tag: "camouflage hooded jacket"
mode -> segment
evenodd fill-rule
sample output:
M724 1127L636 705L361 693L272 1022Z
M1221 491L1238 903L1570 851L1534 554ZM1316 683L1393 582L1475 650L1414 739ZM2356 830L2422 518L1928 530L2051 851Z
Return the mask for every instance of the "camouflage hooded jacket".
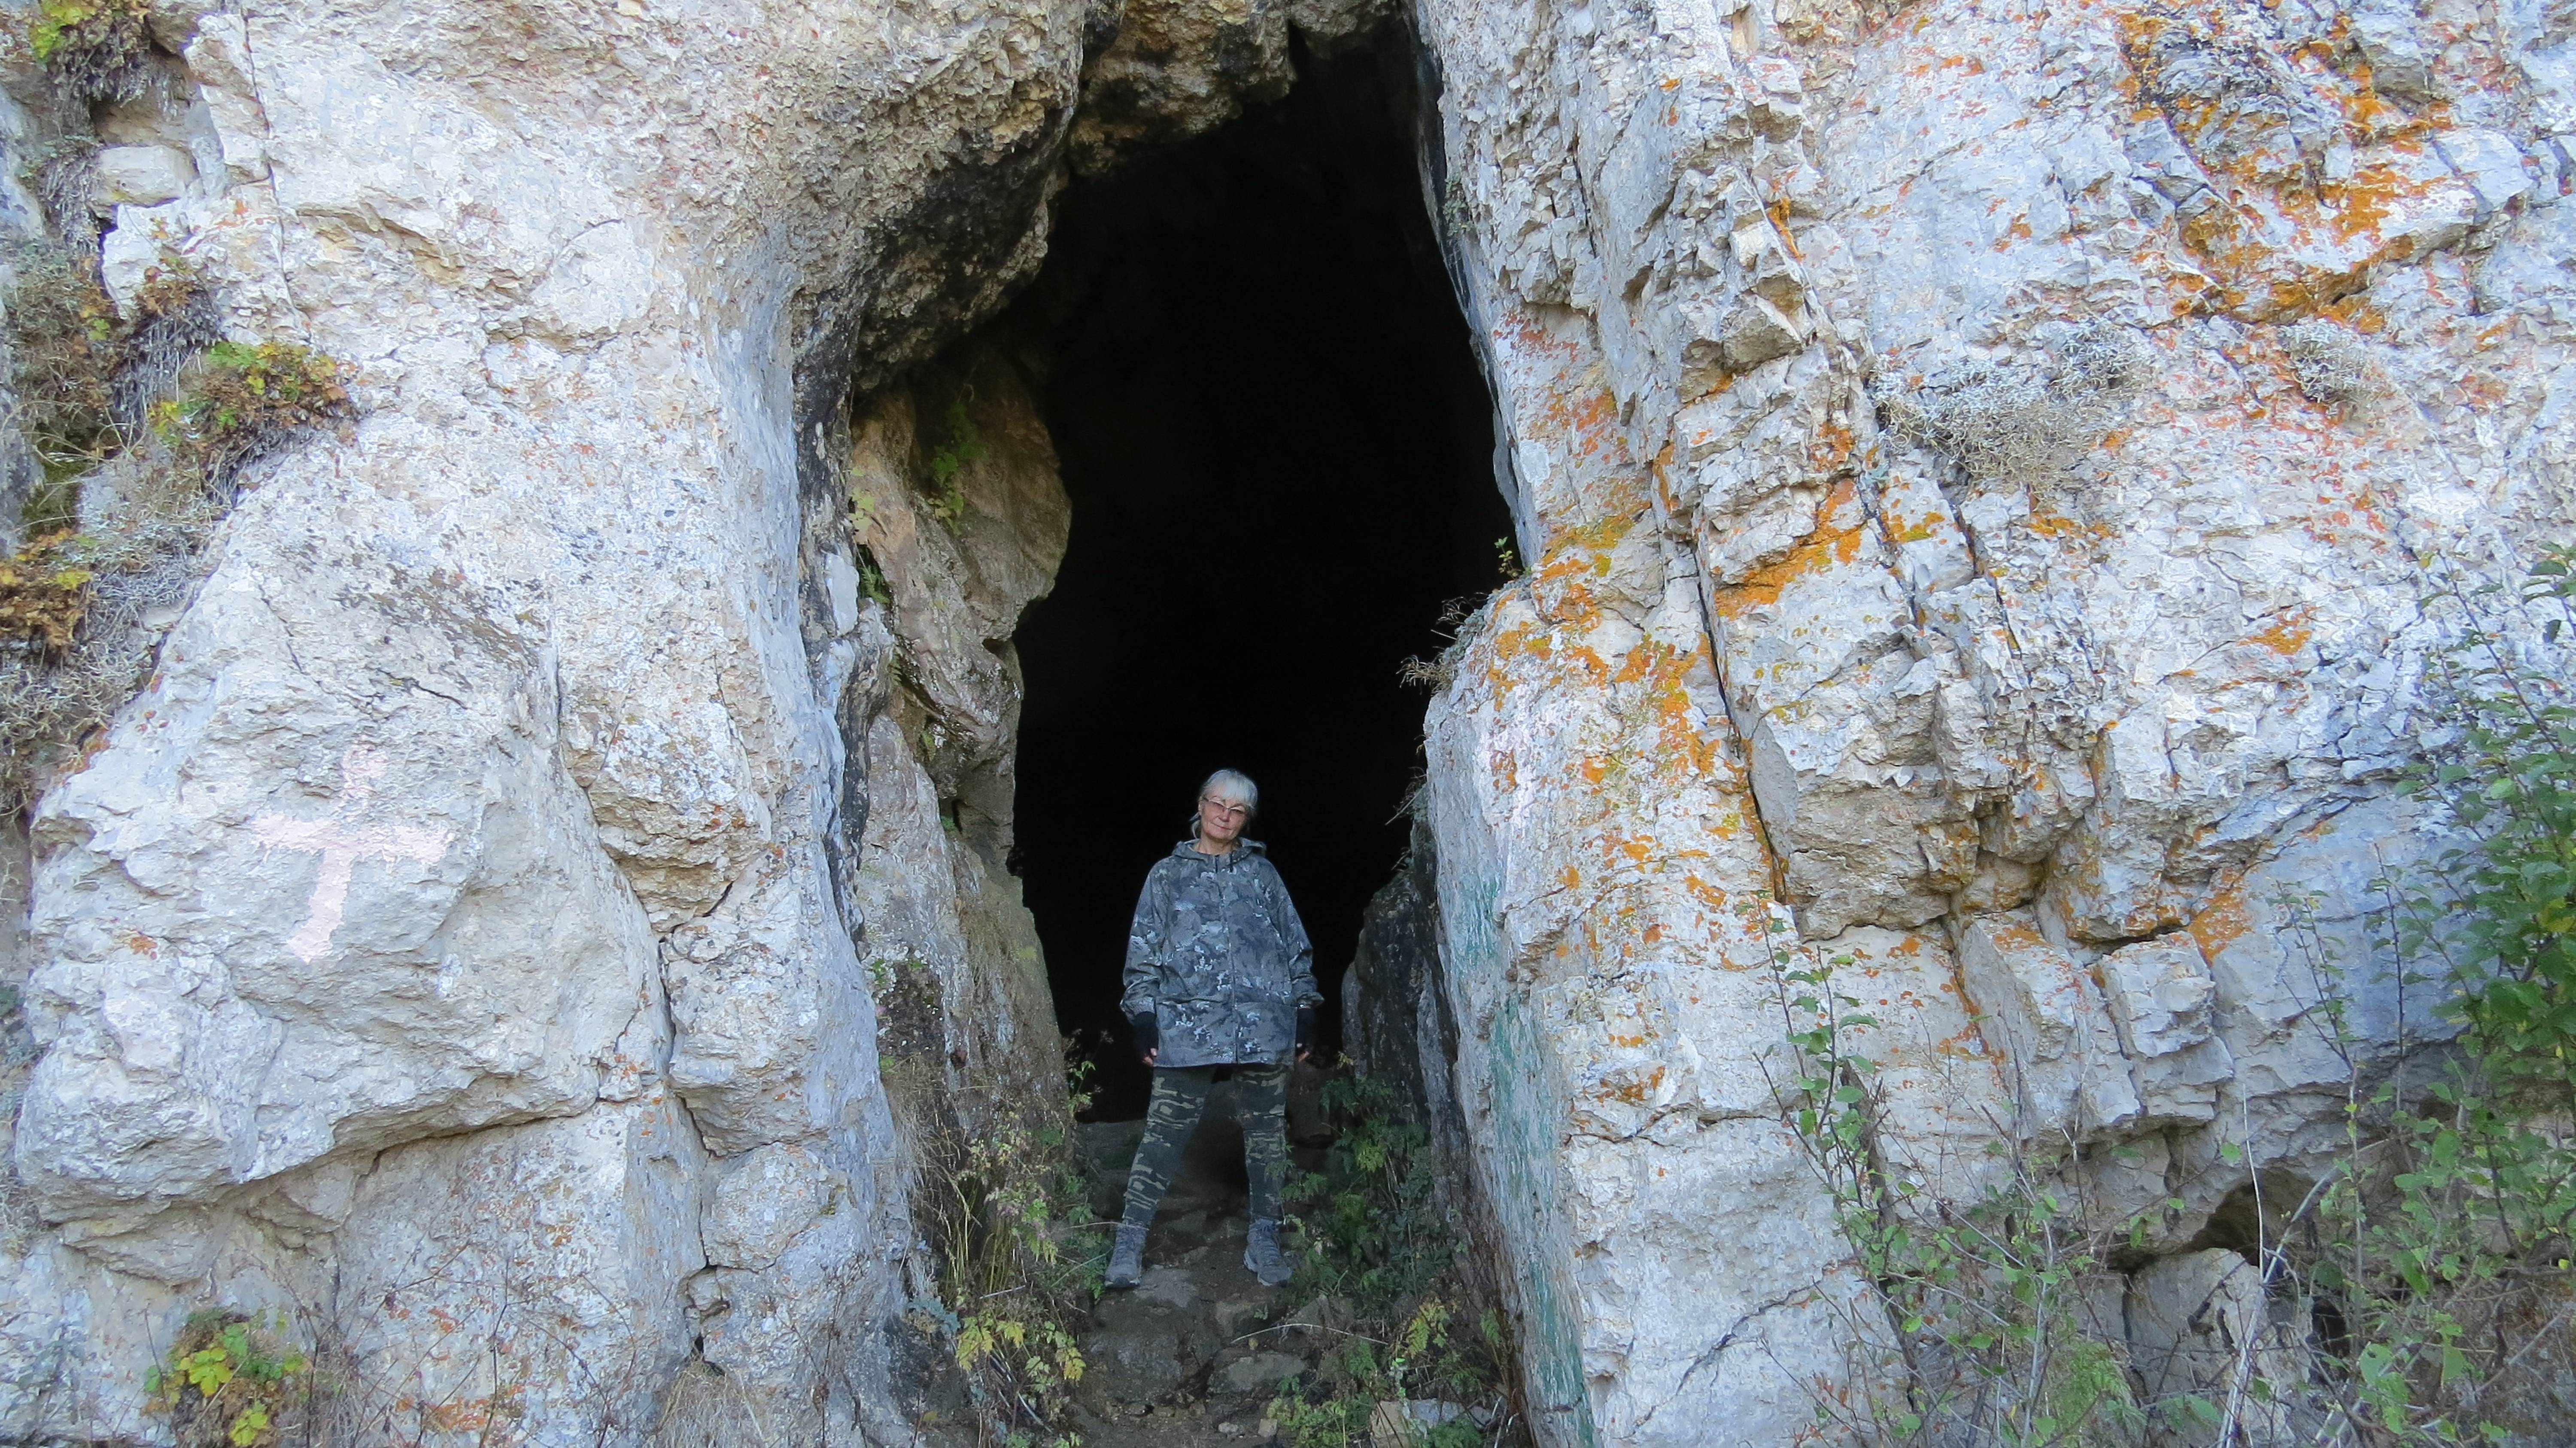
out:
M1283 1064L1291 1058L1297 1007L1319 1003L1310 942L1278 873L1259 844L1247 840L1225 855L1205 855L1186 840L1152 867L1140 896L1130 934L1121 1007L1126 1015L1154 1014L1159 1037L1158 1066L1176 1067L1225 1064Z

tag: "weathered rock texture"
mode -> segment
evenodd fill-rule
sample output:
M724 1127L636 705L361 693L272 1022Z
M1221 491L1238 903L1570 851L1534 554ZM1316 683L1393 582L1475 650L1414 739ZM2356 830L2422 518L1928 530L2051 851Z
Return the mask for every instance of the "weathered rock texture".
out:
M2345 1070L2302 1017L2321 991L2282 900L2301 896L2362 994L2354 1024L2385 1044L2394 1011L2361 923L2373 875L2419 848L2385 778L2417 727L2426 554L2500 577L2576 506L2556 414L2567 386L2566 32L2538 11L2290 5L1717 3L1607 7L1426 2L1419 22L1443 75L1440 201L1495 383L1532 575L1491 604L1429 726L1445 974L1460 1023L1457 1086L1515 1272L1542 1438L1567 1443L1787 1442L1872 1364L1853 1266L1778 1114L1773 952L1830 961L1886 1022L1884 1149L1938 1192L1972 1192L1979 1144L1999 1131L2136 1147L2138 1164L2096 1184L2113 1213L2183 1197L2162 1249L2180 1247L2246 1172L2220 1162L2222 1143L2293 1176L2306 1166Z
M108 141L106 276L122 298L166 249L188 257L220 288L235 337L303 340L355 365L360 422L257 465L144 695L35 813L25 1016L40 1050L17 1104L0 1435L154 1440L141 1377L190 1307L277 1308L343 1345L369 1433L424 1440L637 1441L682 1360L700 1351L792 1438L908 1440L883 1370L883 1329L909 1292L908 1158L879 1081L866 909L888 892L868 865L957 882L884 933L962 994L978 981L1020 993L967 1063L1052 1079L1051 1022L1024 989L1026 921L941 825L961 787L917 729L885 738L899 659L924 710L988 777L1009 752L992 653L1061 550L1063 516L1043 441L1020 447L1026 403L986 389L990 455L953 480L970 502L947 552L925 542L891 609L861 588L845 478L862 474L844 404L950 339L1033 267L1083 57L1082 8L502 5L158 13L188 82L177 102L92 116Z
M1365 4L460 3L157 12L181 82L94 115L107 280L122 300L173 250L219 286L232 335L303 340L356 364L359 422L257 463L145 692L33 813L7 1055L16 1163L0 1236L0 1437L151 1442L140 1376L189 1307L283 1308L345 1347L370 1436L636 1442L694 1351L804 1441L908 1441L883 1328L920 1282L878 1032L946 1098L1052 1087L1055 1043L1006 856L1017 611L1046 586L1067 526L1025 359L1004 336L920 369L1033 271L1066 166L1214 123L1292 81L1291 34L1329 43L1370 20ZM2299 1023L2317 988L2282 930L2290 890L2358 962L2366 880L2411 837L2384 781L2415 723L2422 552L2495 574L2572 515L2564 427L2576 50L2540 6L2279 4L1423 1L1409 18L1438 86L1425 180L1492 378L1528 575L1481 615L1429 724L1439 1009L1420 1017L1507 1269L1535 1430L1543 1443L1787 1442L1872 1365L1850 1253L1779 1114L1774 950L1848 957L1887 1024L1889 1157L1955 1192L1996 1130L2132 1144L2144 1163L2102 1191L2190 1204L2156 1248L2178 1252L2234 1183L2221 1144L2296 1173L2332 1109L2342 1068ZM2366 997L2357 1023L2385 1040L2393 1005Z

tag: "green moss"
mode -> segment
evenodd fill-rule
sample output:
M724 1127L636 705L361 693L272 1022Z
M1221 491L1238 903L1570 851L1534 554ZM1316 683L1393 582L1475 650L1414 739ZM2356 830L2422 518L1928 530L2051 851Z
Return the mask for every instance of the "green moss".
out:
M60 82L86 100L122 100L139 96L149 81L151 43L148 0L42 0L27 20L26 39L31 52Z
M954 525L963 517L966 507L962 473L968 465L985 457L988 450L970 415L963 398L950 401L945 413L945 440L931 451L928 467L934 495L930 510L945 524Z

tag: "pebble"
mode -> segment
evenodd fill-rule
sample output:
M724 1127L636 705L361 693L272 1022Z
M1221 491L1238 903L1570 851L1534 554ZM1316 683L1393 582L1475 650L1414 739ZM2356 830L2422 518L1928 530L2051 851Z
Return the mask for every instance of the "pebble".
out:
M1221 1435L1229 1438L1238 1436L1243 1432L1240 1424L1233 1422L1225 1422L1217 1425L1217 1432Z

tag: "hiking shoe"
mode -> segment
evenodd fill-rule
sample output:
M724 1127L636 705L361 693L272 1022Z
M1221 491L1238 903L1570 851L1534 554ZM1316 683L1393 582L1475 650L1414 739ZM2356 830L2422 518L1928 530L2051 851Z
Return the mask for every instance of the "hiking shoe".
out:
M1147 1235L1147 1228L1121 1224L1117 1231L1115 1244L1104 1282L1104 1290L1120 1291L1133 1289L1140 1284L1143 1267L1142 1257Z
M1263 1286L1275 1288L1286 1285L1294 1275L1292 1269L1281 1252L1278 1243L1279 1220L1271 1218L1252 1220L1244 1261L1245 1267L1254 1273Z

